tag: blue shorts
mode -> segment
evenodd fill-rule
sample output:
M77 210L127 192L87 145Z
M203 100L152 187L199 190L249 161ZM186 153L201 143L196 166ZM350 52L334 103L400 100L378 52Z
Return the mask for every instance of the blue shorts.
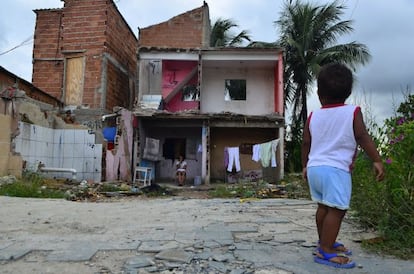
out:
M352 189L352 183L351 174L344 170L328 166L315 166L313 167L307 167L307 173L308 181L312 200L324 205L336 208L343 210L347 210L349 208Z

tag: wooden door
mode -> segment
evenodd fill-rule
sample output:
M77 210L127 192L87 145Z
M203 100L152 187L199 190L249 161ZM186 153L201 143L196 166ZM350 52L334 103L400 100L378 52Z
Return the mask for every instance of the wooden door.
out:
M78 106L82 105L83 86L84 72L84 57L75 57L71 58L66 58L66 68L65 75L66 73L65 82L65 105L73 105Z

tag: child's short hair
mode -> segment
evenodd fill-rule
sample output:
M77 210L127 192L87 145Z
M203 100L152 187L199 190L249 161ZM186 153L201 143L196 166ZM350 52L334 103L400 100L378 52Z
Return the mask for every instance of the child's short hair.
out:
M318 93L319 97L327 99L330 101L345 101L350 95L352 91L353 77L352 73L350 69L344 65L339 63L330 63L322 67L318 75L317 81Z

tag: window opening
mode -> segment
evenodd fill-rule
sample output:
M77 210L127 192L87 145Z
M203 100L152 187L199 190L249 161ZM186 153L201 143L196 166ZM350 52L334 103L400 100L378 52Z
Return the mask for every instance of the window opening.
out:
M166 159L173 159L171 160L177 159L181 154L185 159L186 157L186 139L184 138L166 138L164 143L163 146L163 157Z
M246 80L242 79L226 79L225 82L225 101L240 100L246 100Z

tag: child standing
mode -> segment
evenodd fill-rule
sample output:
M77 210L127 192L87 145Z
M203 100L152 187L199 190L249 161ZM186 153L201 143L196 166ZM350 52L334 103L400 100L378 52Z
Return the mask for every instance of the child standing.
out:
M363 149L373 162L377 180L382 180L384 176L384 168L380 156L372 139L366 129L360 108L357 106L345 104L345 100L349 97L352 91L353 78L352 73L345 65L334 63L322 66L317 79L318 95L322 108L310 113L303 132L302 155L303 175L308 181L312 199L318 203L316 214L316 222L319 239L319 246L315 258L315 262L341 268L351 268L356 265L348 256L352 253L336 240L344 216L350 204L352 184L351 172L358 145Z

